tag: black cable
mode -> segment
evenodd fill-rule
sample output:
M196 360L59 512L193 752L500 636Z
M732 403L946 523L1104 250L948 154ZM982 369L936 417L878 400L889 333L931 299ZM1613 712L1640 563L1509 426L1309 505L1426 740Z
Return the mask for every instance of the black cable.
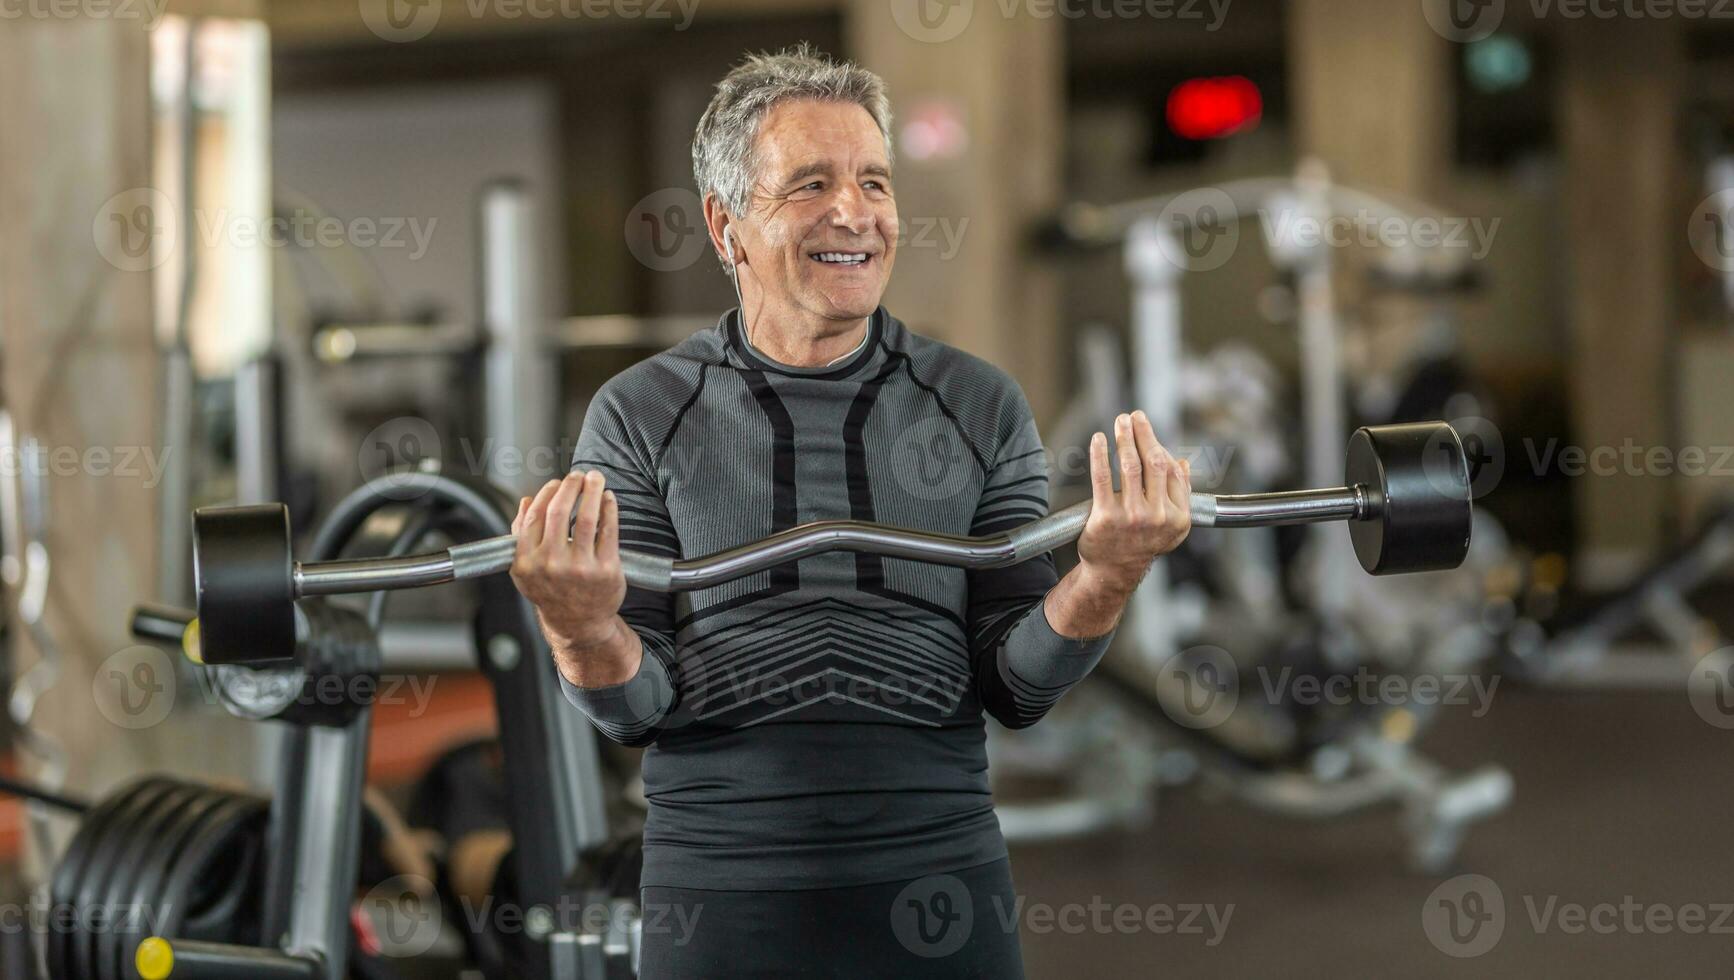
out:
M59 794L31 784L0 776L0 793L35 801L72 813L81 815L89 811L92 804L87 801Z

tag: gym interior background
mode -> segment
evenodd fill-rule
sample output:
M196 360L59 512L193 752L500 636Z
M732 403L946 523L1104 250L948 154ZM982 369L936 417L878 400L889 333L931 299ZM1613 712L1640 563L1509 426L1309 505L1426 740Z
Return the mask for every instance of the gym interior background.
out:
M191 512L196 506L284 501L305 555L322 520L358 485L408 470L489 479L516 494L564 471L591 392L611 374L713 322L734 298L704 239L690 168L690 134L716 80L744 54L806 41L882 74L894 100L902 254L885 305L906 323L1010 370L1031 397L1054 465L1054 505L1084 499L1080 449L1106 414L1141 404L1215 492L1338 485L1346 436L1358 425L1443 418L1468 449L1475 538L1460 569L1376 580L1343 563L1342 527L1197 531L1140 598L1107 661L1040 726L989 735L995 787L1023 906L1015 911L1031 976L1725 975L1734 945L1734 864L1726 832L1734 726L1734 507L1734 11L1715 0L475 0L0 0L0 575L4 588L4 772L46 798L0 800L0 976L33 978L45 946L134 933L67 915L54 884L87 811L153 772L219 785L231 800L282 790L286 725L238 718L225 687L138 621L135 608L192 606ZM379 638L386 661L369 717L361 880L332 883L338 916L353 906L357 948L404 976L454 976L486 955L455 930L451 892L415 842L451 840L499 803L502 713L474 646L475 583L395 594ZM601 760L586 772L611 832L629 833L641 811L635 753L556 726ZM246 886L253 871L200 866L207 890ZM208 937L230 938L246 908L207 911ZM95 960L58 976L109 976Z

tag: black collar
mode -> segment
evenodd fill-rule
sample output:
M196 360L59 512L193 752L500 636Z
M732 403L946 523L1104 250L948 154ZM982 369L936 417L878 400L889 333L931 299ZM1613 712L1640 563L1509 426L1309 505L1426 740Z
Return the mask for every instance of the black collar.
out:
M780 364L760 354L744 339L739 308L724 314L723 324L728 343L747 365L754 368L790 376L820 379L834 379L849 375L872 357L884 333L885 309L880 305L870 317L865 342L843 362L822 367L804 368Z

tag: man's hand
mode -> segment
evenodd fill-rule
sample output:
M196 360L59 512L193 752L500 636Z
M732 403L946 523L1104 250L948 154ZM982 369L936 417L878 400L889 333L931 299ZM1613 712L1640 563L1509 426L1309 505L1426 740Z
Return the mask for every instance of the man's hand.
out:
M578 687L593 687L626 681L635 673L642 647L618 615L628 589L619 555L618 507L613 492L606 489L603 473L574 471L561 480L547 482L533 499L522 498L512 529L518 540L510 575L520 592L534 604L543 630L564 676Z
M1156 438L1147 416L1140 411L1116 418L1115 436L1122 491L1113 491L1108 439L1100 432L1091 441L1092 509L1077 546L1081 565L1089 583L1113 594L1130 596L1157 557L1175 550L1190 533L1190 463L1173 458Z

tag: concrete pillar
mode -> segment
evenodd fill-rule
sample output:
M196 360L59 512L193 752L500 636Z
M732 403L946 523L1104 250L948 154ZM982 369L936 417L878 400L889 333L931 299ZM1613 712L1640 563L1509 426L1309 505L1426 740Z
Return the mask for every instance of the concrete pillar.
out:
M16 500L31 471L41 473L45 527L40 549L5 564L5 601L11 623L40 607L40 633L16 627L11 655L15 673L57 662L26 677L47 682L33 713L34 725L59 751L24 753L28 774L53 780L63 760L66 788L85 795L100 793L145 768L211 774L247 772L249 739L230 718L210 711L170 711L202 701L197 685L166 653L136 644L127 630L130 607L158 595L156 489L165 460L189 447L165 444L158 430L158 362L153 331L152 243L174 234L152 184L149 36L143 21L128 18L28 16L0 22L0 351L0 399L20 437L37 440L44 452L32 459L0 458L0 494ZM8 552L19 545L18 527L6 526Z
M1677 123L1686 44L1678 19L1622 19L1615 21L1588 19L1560 24L1559 131L1564 165L1563 245L1567 259L1571 337L1570 391L1575 441L1585 447L1621 448L1628 438L1641 448L1668 445L1670 402L1667 366L1673 312L1670 285L1686 225L1677 205ZM1671 496L1668 481L1652 476L1621 473L1575 479L1580 565L1590 579L1618 579L1634 569L1662 543Z
M21 438L34 437L44 447L41 487L46 493L46 572L40 562L8 563L8 618L35 604L32 581L48 580L41 624L59 652L59 676L34 708L35 727L62 746L71 787L109 785L138 760L135 743L103 719L94 700L105 660L132 644L125 630L129 606L155 588L157 514L145 479L95 475L87 450L162 452L154 417L156 359L152 331L151 272L137 258L146 236L157 233L147 198L133 191L150 186L147 34L142 23L85 19L24 19L0 25L0 350L0 395ZM14 672L25 672L44 658L44 644L18 629L13 652ZM38 779L56 777L39 752L24 756ZM38 469L13 459L0 472L0 481L24 480L18 471ZM16 527L0 529L16 547ZM49 679L51 667L30 677Z
M1068 357L1062 355L1057 274L1031 256L1026 244L1029 226L1060 203L1064 94L1062 17L1036 17L1023 5L1011 16L991 3L935 5L901 0L852 0L845 5L847 56L885 77L898 116L895 184L904 231L886 307L914 329L988 359L1016 376L1027 392L1038 418L1047 421L1058 408Z
M1335 182L1426 197L1433 192L1449 164L1451 121L1451 59L1459 49L1428 26L1421 3L1384 0L1294 0L1289 5L1289 48L1294 142L1298 154L1324 160Z

